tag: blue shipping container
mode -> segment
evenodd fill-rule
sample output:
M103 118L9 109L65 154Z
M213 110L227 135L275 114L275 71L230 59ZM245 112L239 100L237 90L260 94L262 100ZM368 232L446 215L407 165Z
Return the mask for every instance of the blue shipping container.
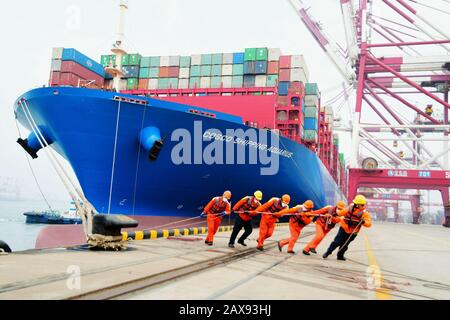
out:
M304 129L307 130L318 130L318 122L317 118L304 118Z
M93 72L103 77L105 77L105 73L104 68L102 65L96 62L85 55L76 50L72 48L65 48L63 51L62 56L62 60L65 61L73 61L83 66Z
M233 53L233 64L243 64L244 62L244 53L242 52L238 52L240 53Z
M244 62L243 72L245 76L247 74L250 75L254 75L255 73L255 62L253 61L248 61Z
M284 96L288 95L288 93L290 82L284 81L286 82L279 82L278 85L278 95L282 95Z
M255 76L253 75L244 75L243 82L243 86L246 87L254 87L255 85Z
M138 78L139 76L139 70L140 70L139 66L124 66L122 68L124 72L125 73L124 78Z
M256 61L255 68L255 74L266 74L267 72L267 62L265 61Z

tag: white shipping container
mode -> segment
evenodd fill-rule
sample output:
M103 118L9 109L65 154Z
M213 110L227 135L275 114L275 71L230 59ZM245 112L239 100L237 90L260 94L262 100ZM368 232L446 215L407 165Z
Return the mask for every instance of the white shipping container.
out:
M325 114L328 115L332 115L334 114L333 109L331 106L325 106Z
M148 85L148 89L157 89L158 87L158 79L149 79Z
M277 48L269 48L268 51L268 61L278 61L281 55L281 49Z
M222 75L225 76L231 76L233 71L233 65L231 64L224 64L222 67Z
M168 56L161 56L160 59L160 66L163 67L168 67L170 63L170 57Z
M61 60L62 59L63 49L62 47L57 47L59 48L53 48L52 53L52 59L57 59Z
M255 87L265 87L266 85L267 80L267 76L265 75L257 75L255 78Z
M294 69L290 69L290 80L291 82L298 81L305 83L307 83L307 77L305 73L303 68L292 68Z
M223 76L221 82L222 80L222 84L224 88L231 88L232 86L232 76Z
M222 63L225 65L229 64L233 64L233 53L225 53L223 54Z
M179 78L182 79L188 79L190 76L190 68L180 68L179 71Z
M201 55L191 55L191 65L201 65Z
M119 83L119 90L126 90L127 88L127 79L121 79Z
M51 66L51 71L61 71L62 60L58 60L54 59L53 61L52 59Z
M326 114L325 117L325 122L331 125L328 126L330 127L328 128L332 128L333 127L334 119L333 115Z
M188 89L189 87L189 79L179 79L178 88L181 89Z
M317 107L319 103L319 99L318 96L314 95L305 95L305 106L312 106Z
M180 56L170 56L169 59L169 66L179 66L180 64Z
M200 82L200 88L209 88L210 86L210 79L212 78L208 77L201 77Z

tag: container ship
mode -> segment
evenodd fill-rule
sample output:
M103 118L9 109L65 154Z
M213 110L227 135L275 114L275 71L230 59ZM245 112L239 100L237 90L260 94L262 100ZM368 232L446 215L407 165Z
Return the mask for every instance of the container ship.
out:
M258 189L262 191L266 199L286 193L290 194L295 204L311 198L318 208L344 198L346 183L344 156L338 152L339 139L333 132L333 112L331 107L322 106L318 84L308 82L308 70L302 55L283 55L279 48L249 48L233 53L194 54L189 56L145 56L120 52L110 55L103 55L97 62L73 48L53 48L49 86L32 90L19 97L15 104L15 113L19 122L31 131L29 136L18 141L32 157L37 157L40 146L31 126L31 116L50 145L70 163L86 196L99 213L132 215L142 226L151 225L156 220L198 216L210 198L230 189L236 201ZM242 137L227 137L227 131L244 133ZM243 159L239 158L238 147L245 151ZM190 146L183 151L179 150L182 142ZM251 160L251 154L261 158Z

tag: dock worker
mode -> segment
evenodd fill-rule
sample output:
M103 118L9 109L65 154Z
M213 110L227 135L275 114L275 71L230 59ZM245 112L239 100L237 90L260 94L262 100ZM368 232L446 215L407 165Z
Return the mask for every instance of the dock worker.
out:
M326 213L331 207L331 205L315 211L311 210L314 208L314 204L312 200L306 200L303 204L293 207L289 209L282 210L280 213L281 216L291 214L291 216L289 220L290 238L285 239L278 241L278 248L281 253L283 247L288 243L288 253L295 254L294 247L300 235L303 228L307 225L311 223L314 216Z
M371 215L366 209L367 200L363 195L357 195L350 206L339 212L339 214L342 218L340 223L340 227L337 235L323 256L325 260L339 246L339 250L336 259L345 261L347 259L343 256L347 250L349 245L356 237L362 226L367 228L371 227Z
M310 253L308 252L317 253L316 249L326 235L334 228L336 224L340 223L341 219L339 215L340 211L344 209L346 205L344 201L338 201L336 206L329 208L325 215L318 216L314 217L315 221L315 226L316 232L314 238L305 246L303 250L303 254L310 255Z
M231 198L231 192L227 190L220 196L214 197L205 207L201 215L201 217L207 216L207 222L208 232L207 236L204 243L210 246L213 245L214 236L217 232L222 220L223 216L230 215L231 211L231 206L230 202Z
M261 214L260 227L260 231L258 241L257 249L263 252L264 248L264 242L267 238L271 237L274 231L276 222L280 216L279 212L285 209L289 208L290 197L287 193L280 198L274 197L267 202L262 205L255 210L256 212Z
M243 246L246 246L245 241L250 234L251 234L253 230L252 223L252 218L257 215L256 209L261 206L262 195L263 196L260 190L255 191L253 196L247 196L243 198L233 206L233 211L238 214L235 219L233 230L230 238L228 246L234 248L235 239L242 228L244 228L244 232L237 242Z

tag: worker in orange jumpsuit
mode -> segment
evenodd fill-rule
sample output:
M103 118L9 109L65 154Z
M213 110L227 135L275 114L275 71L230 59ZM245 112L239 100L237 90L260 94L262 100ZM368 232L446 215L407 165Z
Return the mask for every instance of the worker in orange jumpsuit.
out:
M295 254L294 249L295 244L299 237L303 228L312 222L313 216L321 214L326 213L331 206L328 206L318 210L312 211L314 204L312 200L307 200L302 205L298 205L292 208L283 210L279 213L282 215L293 214L289 220L290 238L278 241L278 248L281 253L283 247L288 243L288 253Z
M224 215L230 215L231 211L231 206L230 202L231 196L231 191L225 191L222 196L218 196L213 198L205 207L201 215L201 217L207 216L207 220L208 232L205 242L205 244L209 245L213 245L214 236L217 232L221 222Z
M348 248L348 246L356 237L362 226L369 228L372 226L370 213L366 211L366 198L362 195L357 195L354 199L352 204L347 208L339 212L339 214L342 218L340 223L340 227L338 233L326 252L324 253L323 258L325 259L338 247L340 248L337 255L337 259L345 261L346 259L344 255Z
M303 254L310 255L309 251L310 252L317 254L316 248L327 234L333 229L336 224L340 223L341 219L340 220L339 212L345 208L345 202L339 200L336 205L336 206L329 208L328 212L325 215L317 216L317 220L315 221L315 225L316 233L314 238L305 246L303 250ZM316 219L316 217L313 218Z
M262 194L260 190L255 191L253 196L247 196L243 198L233 206L233 211L238 214L235 220L232 233L229 242L228 246L234 249L234 243L237 236L241 229L244 228L244 232L240 238L238 239L238 243L242 245L242 246L246 246L245 241L250 234L251 234L253 230L252 223L252 218L258 214L254 210L261 206Z
M274 231L276 222L280 216L279 212L285 209L289 208L290 196L286 194L280 198L274 197L267 202L262 205L255 210L256 212L261 213L262 216L260 222L260 229L258 241L257 249L261 251L264 250L263 246L264 242L267 238L271 237Z

